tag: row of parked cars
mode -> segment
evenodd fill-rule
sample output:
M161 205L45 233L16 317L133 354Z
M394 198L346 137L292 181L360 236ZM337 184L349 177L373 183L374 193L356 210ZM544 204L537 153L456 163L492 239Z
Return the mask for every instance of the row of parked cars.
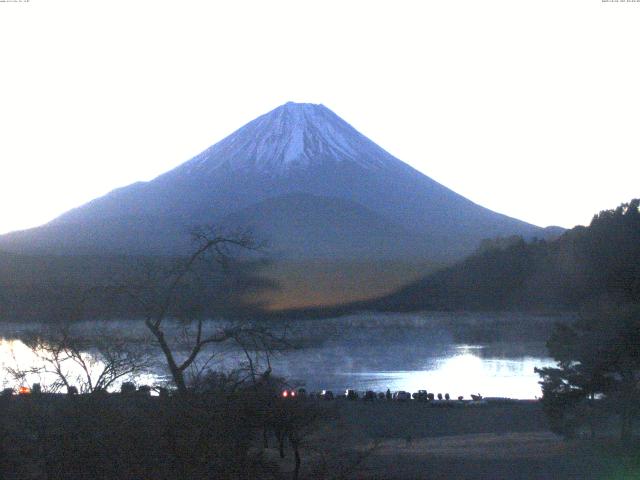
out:
M426 402L438 400L450 401L452 397L446 392L444 396L440 393L436 394L427 392L427 390L419 390L413 394L403 390L392 392L388 390L385 392L377 392L370 390L365 391L361 396L355 389L346 389L343 394L336 394L331 390L322 390L321 392L308 394L304 388L294 390L282 390L282 398L312 397L327 400L332 400L338 398L343 398L349 400L357 400L360 398L365 401L383 400L406 401L413 400ZM483 396L479 395L471 395L473 400L481 400ZM462 401L464 397L460 396L456 399Z

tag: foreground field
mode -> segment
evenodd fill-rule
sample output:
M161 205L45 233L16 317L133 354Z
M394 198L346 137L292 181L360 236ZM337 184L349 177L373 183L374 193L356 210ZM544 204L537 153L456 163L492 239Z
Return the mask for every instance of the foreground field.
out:
M492 479L640 479L640 448L619 445L615 439L598 431L598 438L567 441L549 432L539 402L531 401L461 407L438 407L421 402L323 400L259 395L246 390L225 396L218 394L154 397L138 394L0 396L0 478L10 480L118 480L291 479ZM300 470L295 477L295 442L299 448ZM283 440L281 451L277 439Z
M354 453L340 464L333 464L335 476L340 479L340 468L345 470L344 478L373 479L511 479L640 479L640 460L637 449L621 448L613 437L591 439L566 440L550 432L539 403L532 401L523 401L511 404L461 408L436 408L415 402L404 403L386 402L372 403L337 402L338 419L334 431L324 431L322 437L314 438L308 445L309 465L317 463L317 443L324 442L351 443ZM313 468L305 472L307 478L314 478Z

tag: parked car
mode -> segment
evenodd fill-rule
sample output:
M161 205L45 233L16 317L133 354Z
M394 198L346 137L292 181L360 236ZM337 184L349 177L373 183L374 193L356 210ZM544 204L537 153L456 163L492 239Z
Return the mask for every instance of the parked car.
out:
M393 400L400 401L407 401L411 400L411 395L409 392L403 391L395 391L393 395Z
M291 399L296 398L297 394L297 393L295 390L291 389L284 389L281 394L282 398L289 399Z
M427 390L418 390L418 392L416 392L412 395L414 400L421 401L425 401L425 402L429 400L429 396Z
M121 386L121 390L120 390L122 394L134 394L136 391L136 387L134 383L132 382L123 382ZM72 392L67 391L70 393ZM69 390L70 386L68 389Z
M321 394L320 392L320 397L323 399L328 400L332 400L334 399L334 395L332 391L330 390L322 390Z
M352 389L348 389L346 390L345 391L345 395L346 399L351 400L357 400L359 396L358 397L358 393L354 390Z
M376 398L376 394L375 392L371 390L367 390L364 395L363 398L363 400L368 401L374 401Z
M151 394L151 387L148 385L140 385L138 388L138 393L141 395L146 396L150 396Z

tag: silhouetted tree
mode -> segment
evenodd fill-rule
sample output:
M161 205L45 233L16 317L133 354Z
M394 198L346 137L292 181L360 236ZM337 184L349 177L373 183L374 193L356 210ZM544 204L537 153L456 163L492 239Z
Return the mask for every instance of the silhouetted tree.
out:
M144 324L155 339L162 352L173 381L181 395L188 389L187 372L198 365L200 354L211 345L235 340L245 345L250 342L257 349L267 348L280 341L279 337L263 325L245 320L220 321L214 325L204 321L216 314L224 313L221 306L233 303L235 293L248 285L233 285L232 271L237 265L235 259L240 252L260 250L261 245L246 231L223 236L210 229L199 229L194 232L195 250L187 257L177 259L175 265L167 270L151 265L144 269L141 278L126 281L110 290L129 296L138 305L144 316ZM177 320L180 328L167 324L170 319ZM199 365L201 371L207 368L207 361Z
M639 304L617 305L607 304L585 309L578 320L572 325L558 325L548 343L549 352L558 363L557 367L537 369L542 378L543 404L552 426L556 431L569 435L573 435L581 425L589 422L597 409L610 409L620 415L620 437L626 441L632 436L632 420L638 409L640 370L640 309Z

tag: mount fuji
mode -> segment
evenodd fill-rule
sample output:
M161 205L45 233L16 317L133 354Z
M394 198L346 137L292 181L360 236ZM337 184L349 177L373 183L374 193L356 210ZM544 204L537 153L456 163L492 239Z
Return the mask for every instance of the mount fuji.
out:
M328 260L405 259L453 260L473 251L483 238L512 235L545 237L544 229L483 208L431 179L389 154L323 105L287 103L257 118L187 162L149 182L140 182L118 189L64 214L44 226L0 236L0 249L25 253L86 254L179 254L190 249L189 230L196 225L217 225L223 228L250 227L257 237L270 243L270 252L275 258Z

